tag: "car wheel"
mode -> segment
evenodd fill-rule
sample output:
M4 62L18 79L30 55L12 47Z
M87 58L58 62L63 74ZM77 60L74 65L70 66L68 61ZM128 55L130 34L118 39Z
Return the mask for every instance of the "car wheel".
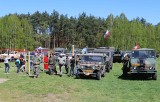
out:
M109 74L110 70L110 67L107 67L106 69L106 73L107 71Z
M114 65L111 65L110 68L112 71L112 66Z
M157 80L157 73L154 73L152 76L153 81L154 80Z
M99 70L96 74L97 81L98 80L102 79L101 78L101 74Z
M105 73L104 74L103 72L102 77L105 77Z

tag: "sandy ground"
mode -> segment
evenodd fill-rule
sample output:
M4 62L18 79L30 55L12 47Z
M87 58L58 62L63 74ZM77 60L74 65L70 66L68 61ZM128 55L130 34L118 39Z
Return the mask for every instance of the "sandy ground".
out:
M0 79L0 83L3 83L9 79L1 78Z

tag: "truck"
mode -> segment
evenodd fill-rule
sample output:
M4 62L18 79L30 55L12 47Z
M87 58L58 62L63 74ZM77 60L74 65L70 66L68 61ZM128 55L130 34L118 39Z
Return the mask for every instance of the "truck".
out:
M129 61L129 67L125 67L125 65L123 65L123 74L126 76L125 74L130 74L135 75L135 76L139 74L142 75L147 75L145 76L150 77L154 80L157 80L157 74L156 61L156 57L157 59L156 53L154 49L144 48L139 48L141 49L136 49L132 50L131 56L130 57L128 61Z

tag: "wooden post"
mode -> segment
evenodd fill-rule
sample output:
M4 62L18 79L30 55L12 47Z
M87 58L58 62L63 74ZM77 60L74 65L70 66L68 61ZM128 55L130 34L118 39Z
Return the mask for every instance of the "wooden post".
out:
M48 51L48 59L50 56L50 51Z
M30 50L28 53L28 72L30 76Z
M72 45L72 56L74 56L74 45Z
M24 54L24 60L27 62L27 54ZM27 64L26 62L25 64L25 68L27 68Z

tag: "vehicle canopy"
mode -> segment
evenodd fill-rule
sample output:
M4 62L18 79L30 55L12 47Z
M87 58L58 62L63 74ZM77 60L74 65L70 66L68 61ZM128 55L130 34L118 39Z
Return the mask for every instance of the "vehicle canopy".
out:
M55 48L54 51L57 52L63 53L67 53L67 49L63 48Z

